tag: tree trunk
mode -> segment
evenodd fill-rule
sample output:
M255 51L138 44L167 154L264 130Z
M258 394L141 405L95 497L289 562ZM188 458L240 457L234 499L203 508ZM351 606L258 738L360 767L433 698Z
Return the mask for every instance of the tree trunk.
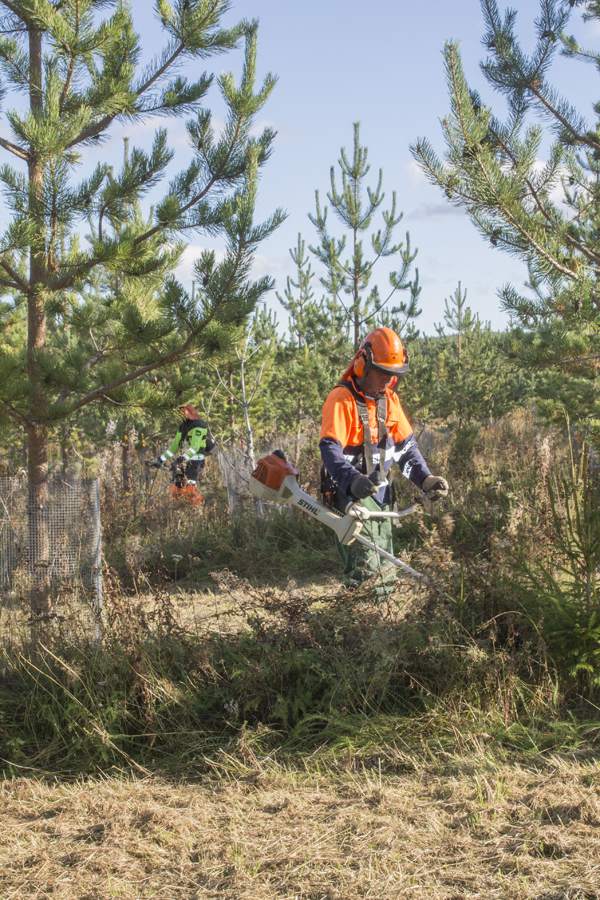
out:
M70 465L69 454L68 439L67 437L66 428L61 429L60 438L60 448L61 470L62 477L66 479L69 471L69 463Z
M127 502L131 502L131 510L134 517L137 515L137 494L133 480L133 473L132 469L135 458L135 447L136 433L134 428L129 428L123 438L121 444L122 491Z
M229 414L229 427L232 446L234 445L236 433L235 408L234 381L234 377L231 365L229 368L229 376L228 380L229 388L228 410Z
M132 477L132 465L135 458L135 444L136 434L135 429L129 428L123 438L121 444L122 489L125 495L129 495L133 488Z
M36 227L30 253L28 301L27 368L30 403L27 430L29 507L28 520L30 562L33 579L30 597L34 640L40 628L40 620L51 612L50 589L50 543L48 505L49 497L48 474L48 408L40 357L44 351L46 340L45 286L47 277L44 240L45 230L43 207L43 165L32 149L28 162L29 196L29 214ZM33 117L40 118L42 111L42 39L40 30L31 27L29 31L29 85L30 107Z

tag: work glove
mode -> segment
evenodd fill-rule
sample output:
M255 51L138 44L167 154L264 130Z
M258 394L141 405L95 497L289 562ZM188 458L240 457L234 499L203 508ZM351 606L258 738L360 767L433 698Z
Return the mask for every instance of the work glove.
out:
M387 484L387 480L385 472L382 472L378 467L371 472L369 476L369 480L373 482L378 488L383 485Z
M448 495L449 489L448 482L443 478L439 476L429 475L424 480L421 486L421 488L428 500L434 502Z
M376 494L379 486L373 482L369 476L359 474L354 477L350 485L350 492L355 499L361 500Z

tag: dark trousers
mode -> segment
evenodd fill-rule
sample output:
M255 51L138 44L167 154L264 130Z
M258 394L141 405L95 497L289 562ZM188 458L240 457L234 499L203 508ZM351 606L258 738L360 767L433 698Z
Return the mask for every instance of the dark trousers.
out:
M344 564L344 582L351 587L357 586L369 579L373 578L373 589L376 596L382 598L388 596L393 592L396 580L396 568L381 557L376 552L356 542L349 545L342 544L338 541L338 550ZM392 521L387 518L378 520L371 520L363 526L361 534L386 551L393 554ZM380 511L382 509L371 497L361 501L362 505L369 509ZM383 507L387 511L390 507Z
M200 476L205 464L205 460L191 460L186 464L185 473L187 479L196 482L200 480Z

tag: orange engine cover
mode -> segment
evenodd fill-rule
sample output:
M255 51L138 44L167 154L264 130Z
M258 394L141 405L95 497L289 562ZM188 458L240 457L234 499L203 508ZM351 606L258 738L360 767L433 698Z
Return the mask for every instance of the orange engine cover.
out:
M276 453L272 453L259 460L255 469L251 476L267 487L275 491L279 491L285 478L290 475L297 477L299 473L297 469Z
M198 490L195 485L187 485L180 488L174 485L170 485L169 490L173 500L179 503L188 504L194 507L198 507L204 503L204 497Z

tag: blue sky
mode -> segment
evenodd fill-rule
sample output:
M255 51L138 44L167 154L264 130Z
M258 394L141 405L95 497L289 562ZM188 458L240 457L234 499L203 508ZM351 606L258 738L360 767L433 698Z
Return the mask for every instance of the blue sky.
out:
M358 0L278 0L238 0L232 11L234 15L259 18L259 72L274 71L280 79L265 111L265 119L279 131L275 152L266 169L261 187L259 213L281 205L288 210L288 220L259 252L258 269L272 273L281 288L291 267L288 251L300 230L310 243L315 234L306 214L313 209L314 189L327 190L330 165L337 160L340 146L351 146L353 121L360 120L362 141L368 146L373 173L382 166L386 191L396 190L406 226L419 253L418 261L422 283L422 327L427 331L441 318L444 300L461 280L468 291L470 304L484 318L499 326L505 321L495 292L505 281L523 282L525 275L523 264L487 245L464 215L448 204L441 192L427 183L410 155L409 146L418 136L427 136L441 149L439 119L449 110L441 52L444 42L451 37L460 40L466 73L488 102L498 103L480 75L482 19L478 0L430 0L426 3L374 0L370 5ZM584 110L591 112L597 81L593 68L559 59L556 75ZM525 41L531 41L538 0L518 0L519 23ZM598 42L589 25L585 26L587 40Z
M423 287L421 328L429 332L441 318L444 302L461 279L474 310L498 328L506 322L495 293L505 281L522 283L526 274L520 262L486 245L464 214L449 205L440 191L428 184L411 157L408 146L419 136L427 136L441 150L439 119L449 110L441 50L448 38L460 40L466 73L472 85L501 113L502 107L480 75L482 19L478 0L431 0L423 4L386 0L302 0L235 0L227 19L259 18L258 75L271 71L280 79L258 122L278 130L275 152L263 172L257 213L260 218L279 205L289 213L286 222L259 250L254 271L273 275L280 291L293 268L288 252L300 231L310 244L315 236L307 215L314 207L314 188L324 194L329 184L329 168L338 158L340 146L351 146L353 121L361 121L361 139L369 148L373 176L383 167L386 194L395 189L405 218L400 227L410 229L413 246L419 247L418 263ZM166 124L176 155L173 172L188 160L184 123L167 119L112 127L113 141L86 153L89 164L99 158L118 161L122 153L121 137L128 135L134 144L149 147L155 127ZM590 118L593 100L598 98L596 71L590 67L559 58L555 80ZM159 23L151 16L149 0L133 0L131 6L147 58L158 52L162 43ZM538 0L519 0L519 29L526 43L531 41ZM191 238L178 273L188 284L191 280L193 260L208 242L200 234ZM207 61L208 71L240 70L242 50ZM600 34L576 16L573 30L597 45ZM217 121L223 115L216 85L208 97ZM197 74L197 62L185 66L187 74ZM278 307L274 293L268 305ZM383 271L382 288L388 283Z

